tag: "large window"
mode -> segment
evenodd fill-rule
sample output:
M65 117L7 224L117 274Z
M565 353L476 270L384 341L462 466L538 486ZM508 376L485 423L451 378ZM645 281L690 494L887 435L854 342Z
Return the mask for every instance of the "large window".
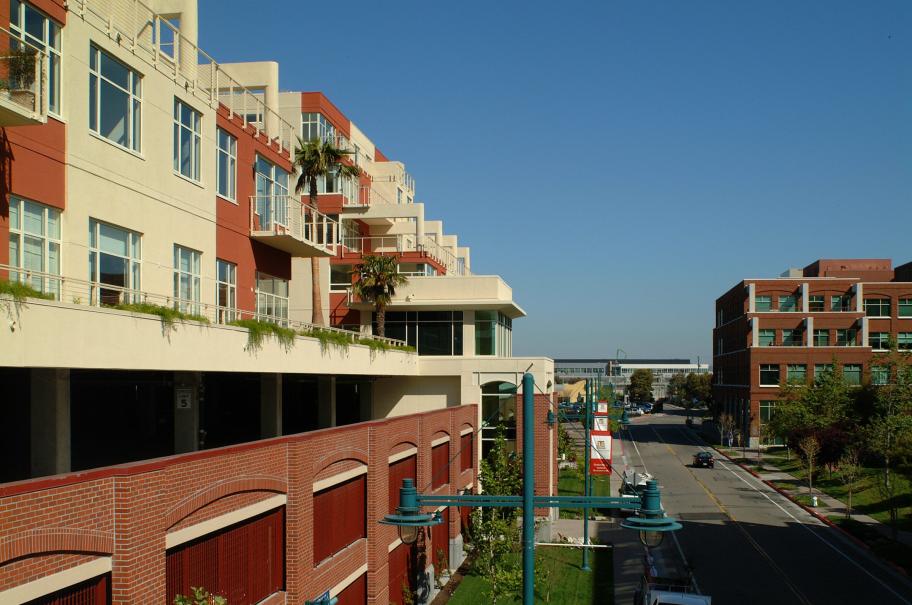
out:
M262 320L283 324L287 323L288 317L289 284L287 280L257 272L256 281L257 317Z
M48 53L48 109L52 114L61 115L61 26L27 3L16 0L10 0L10 32L16 37Z
M217 194L231 201L236 201L236 195L237 139L219 127L217 133Z
M768 295L759 295L755 297L755 312L769 312L772 308L772 297Z
M138 152L140 151L141 113L141 76L131 69L93 45L90 49L90 79L89 102L90 114L89 119L90 129L105 138L120 146Z
M92 303L113 305L121 303L138 302L139 298L141 263L141 238L140 234L91 219L89 223L89 278L93 285L91 289Z
M779 312L793 312L797 310L797 297L794 295L783 295L779 297Z
M802 340L801 331L796 329L782 329L782 342L783 346L802 346Z
M903 298L898 300L898 317L912 317L912 298Z
M888 383L889 379L889 368L886 366L871 366L871 383L875 385L884 385Z
M410 346L415 347L420 355L463 355L463 311L411 311L409 312L387 312L385 328L387 337L403 340ZM376 333L376 315L373 319L374 333Z
M782 443L782 439L771 435L765 429L771 420L776 406L778 402L774 400L761 400L759 403L759 421L761 441L764 444L777 445Z
M474 465L475 454L474 449L474 431L461 435L460 442L460 470L464 471L472 469Z
M217 308L217 321L220 323L227 323L237 319L237 314L236 310L237 304L236 296L237 284L237 265L217 258L217 298L216 302Z
M313 494L313 563L316 565L360 539L366 538L366 513L367 509L366 496L366 475L361 475L352 479L317 492Z
M912 332L900 332L897 336L897 348L900 349L907 350L912 349Z
M851 295L833 295L831 298L831 305L830 310L838 312L851 311Z
M822 295L811 295L808 300L809 302L809 312L821 312L825 311L825 297Z
M765 364L760 366L760 386L778 386L780 383L780 370L779 365Z
M335 136L335 128L322 114L313 112L302 112L302 139L305 141L310 141L315 139L323 141L333 141Z
M330 290L338 292L345 291L352 286L352 273L353 266L348 264L330 265Z
M288 223L287 206L288 184L288 173L260 156L257 156L255 168L256 172L256 211L260 221L260 230L272 230L274 223L285 227Z
M845 364L843 367L843 380L850 385L860 385L862 378L862 366L859 364Z
M40 291L60 297L60 280L50 276L60 274L61 233L60 218L60 211L45 205L10 196L9 213L9 264L13 267L24 269L28 272L10 274L10 279L21 281Z
M512 320L503 314L495 311L475 311L475 355L486 355L510 356L512 352Z
M792 382L804 384L806 382L807 374L807 366L803 364L789 364L787 367L787 378L788 382Z
M448 441L432 448L431 456L432 466L431 470L432 474L431 483L433 489L437 489L449 483L450 461L450 445Z
M885 350L889 349L890 334L887 332L873 332L869 334L869 345L874 349L881 350Z
M814 346L821 347L825 347L829 345L829 329L814 329Z
M814 370L814 374L815 382L822 378L825 374L834 372L834 366L831 364L815 364Z
M483 385L481 398L482 410L482 426L481 433L482 457L486 457L492 448L500 429L503 428L508 451L515 451L516 443L516 394L501 392L500 387L503 383L494 382Z
M876 299L864 299L864 310L867 317L890 317L890 298L878 298Z
M199 315L200 311L200 284L201 280L200 273L200 252L182 246L174 245L174 287L175 307L182 312Z
M759 346L764 347L775 346L775 329L760 329L758 337Z
M850 328L848 329L837 329L837 339L836 346L855 346L857 342L857 328Z
M201 114L181 100L174 98L173 149L173 169L183 176L195 181L200 181L201 131Z

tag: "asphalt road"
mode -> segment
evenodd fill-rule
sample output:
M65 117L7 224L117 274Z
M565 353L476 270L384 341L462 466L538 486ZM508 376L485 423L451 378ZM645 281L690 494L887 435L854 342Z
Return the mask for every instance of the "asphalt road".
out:
M701 593L711 595L714 605L730 604L823 605L843 604L912 605L912 582L845 538L839 531L827 526L739 467L717 456L715 469L689 468L693 453L705 448L693 431L685 426L683 412L672 408L664 415L636 417L622 439L627 466L651 473L659 482L664 507L668 513L682 521L684 528L662 546L667 555L677 557L692 569L696 586ZM626 605L630 600L619 595L618 605Z

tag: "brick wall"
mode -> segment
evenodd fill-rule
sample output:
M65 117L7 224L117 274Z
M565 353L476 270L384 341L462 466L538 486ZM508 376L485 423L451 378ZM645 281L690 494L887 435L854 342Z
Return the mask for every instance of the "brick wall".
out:
M552 409L552 396L536 393L534 397L534 410L535 458L534 462L535 476L535 495L551 495L557 493L557 480L558 476L557 463L557 452L558 448L557 425L549 426L547 422L548 411ZM522 395L517 395L516 407L517 413L517 448L520 452L523 447L523 416ZM536 509L536 516L546 516L550 514L550 509Z
M281 493L286 494L286 593L289 604L311 599L338 584L366 564L368 603L388 602L388 546L397 539L396 529L377 524L388 508L388 457L408 447L418 447L418 488L429 492L431 440L444 434L450 437L452 463L448 483L436 493L454 493L475 479L475 469L459 471L459 432L467 427L475 428L476 406L468 405L416 415L371 422L91 471L0 485L0 592L101 556L112 556L112 599L114 603L159 604L165 601L165 539L167 532L193 525ZM367 539L361 539L315 567L313 560L313 482L360 464L367 464ZM459 534L458 511L451 511L450 538Z

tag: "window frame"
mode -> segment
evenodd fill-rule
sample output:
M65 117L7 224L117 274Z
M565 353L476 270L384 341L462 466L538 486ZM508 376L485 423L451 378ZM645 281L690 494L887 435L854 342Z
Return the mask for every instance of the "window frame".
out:
M856 328L836 329L836 342L835 346L844 347L852 347L857 346L858 338L858 329ZM852 338L848 338L850 334ZM841 338L842 335L846 338Z
M772 312L772 295L755 295L754 306L755 304L755 312ZM765 308L761 309L761 302L763 302Z
M887 318L891 317L892 306L890 298L865 298L863 301L863 310L866 317L881 318ZM875 310L877 310L879 314L873 315L870 313ZM886 315L882 314L885 305L886 307ZM871 307L869 312L869 306Z
M897 335L897 349L902 350L912 350L912 332L899 332Z
M199 316L201 309L201 276L202 252L176 243L173 248L173 280L174 308L182 312ZM183 285L182 279L186 275L190 297L183 297L181 289ZM184 253L189 256L189 270L182 270L180 264Z
M64 81L63 74L62 47L62 34L63 26L52 18L29 2L17 0L13 0L10 4L11 8L9 18L9 30L13 37L40 48L47 53L48 95L48 113L53 116L62 119L63 112L61 87ZM41 39L36 38L25 29L26 13L29 9L43 18ZM12 8L14 4L18 4L14 17Z
M202 113L175 95L173 113L173 163L172 167L176 175L197 183L201 183L201 162L202 158L201 147ZM183 154L184 150L183 142L186 135L189 139L189 174L185 174L183 170L184 162ZM185 124L183 120L183 109L188 110L191 124Z
M787 382L799 381L802 383L807 383L807 364L787 364L787 373L786 378Z
M889 384L890 374L890 370L888 366L884 366L872 365L870 369L870 377L872 385L879 386Z
M842 371L843 381L850 386L861 386L863 379L863 364L843 364ZM852 380L848 380L850 376L853 376Z
M798 304L798 296L794 294L787 295L778 295L778 312L785 312L790 313L799 311ZM783 305L785 301L787 304Z
M141 298L142 272L142 234L126 228L90 217L89 222L89 229L90 233L88 250L89 254L90 290L90 303L100 305L105 303L101 300L102 292L106 287L119 289L119 297L126 295L126 299L118 302L140 302ZM101 257L102 253L124 259L129 269L126 273L128 284L124 286L118 286L100 281L101 275ZM127 233L127 248L128 256L122 257L116 254L102 250L99 246L101 225ZM93 255L95 256L94 265L95 270L93 275ZM135 248L138 252L136 256L132 256Z
M889 350L890 332L870 332L868 336L868 343L871 348L875 350ZM875 340L877 341L875 345Z
M237 205L237 138L230 134L227 130L217 127L216 138L216 192L218 196ZM221 191L222 181L222 160L223 156L230 172L231 173L226 183L230 192L225 192ZM223 147L223 139L229 144L227 149Z
M829 328L825 328L817 329L815 327L813 337L813 345L816 347L826 347L830 346L830 334L831 330ZM822 334L825 338L825 342L821 344L818 339Z
M899 298L897 305L897 317L901 318L906 317L912 317L912 298Z
M257 270L255 278L256 318L262 321L266 321L285 326L289 320L288 313L290 281L286 279L271 275ZM284 284L285 288L285 295L264 291L261 287L261 282L266 282L268 281L277 284ZM269 309L270 305L274 311L278 309L277 303L284 300L284 314L275 313L271 315L263 311Z
M89 126L90 131L101 138L127 151L138 155L142 154L142 74L93 42L90 46L89 75L89 109L90 113ZM101 132L101 94L103 81L126 95L129 99L126 131L128 144L124 145ZM110 60L119 64L128 72L129 88L125 89L105 76L101 72L101 57L102 53ZM91 125L94 118L95 128Z
M237 302L237 264L231 262L220 258L216 258L216 290L215 294L216 316L216 323L225 324L238 319ZM223 287L228 299L227 304L223 305L221 299ZM226 268L228 272L228 281L222 279L222 267Z
M62 280L51 276L60 276L62 272L62 243L63 237L62 210L45 204L10 194L8 208L8 265L21 271L9 270L9 280L25 283L45 294L52 294L60 301ZM25 267L25 242L27 238L41 241L41 269L32 269ZM27 206L37 206L41 213L41 233L37 234L27 231L25 225L25 211ZM56 237L52 236L49 219L52 213L56 213ZM56 245L56 271L51 271L51 250ZM14 238L17 242L17 263L14 264L13 247ZM27 277L26 272L37 271L46 275ZM16 221L14 225L14 206Z
M808 306L809 312L826 312L826 300L824 295L809 295L808 300Z
M781 376L781 369L779 364L759 364L759 386L780 386ZM766 372L768 379L773 370L770 368L775 368L776 378L776 383L764 382L764 376Z

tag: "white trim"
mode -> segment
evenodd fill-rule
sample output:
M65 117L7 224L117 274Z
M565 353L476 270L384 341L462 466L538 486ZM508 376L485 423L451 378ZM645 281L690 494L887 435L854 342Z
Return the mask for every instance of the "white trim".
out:
M388 553L393 551L394 550L400 545L402 544L402 539L398 538L388 545Z
M398 453L393 454L388 457L388 463L392 464L399 461L414 455L417 455L418 451L418 447L413 447Z
M112 557L99 557L99 558L77 566L0 592L0 602L9 605L20 605L109 572L112 570Z
M173 532L166 534L166 549L174 547L210 533L212 533L286 504L288 497L284 494L279 494L272 497L242 508Z
M366 465L360 463L358 467L338 474L325 479L313 482L313 492L315 493L323 490L363 474L367 474L368 470Z
M431 447L435 447L444 444L442 443L447 443L451 440L449 436L445 436L432 441L431 443Z
M330 590L330 597L335 597L362 575L367 572L368 566L366 562L355 571L340 582Z
M460 436L462 436L470 433L474 433L474 429L473 427L469 427L469 428L464 429L460 432Z
M470 481L467 485L465 485L463 489L471 489L474 485L474 481Z
M449 508L448 506L444 505L443 506L439 506L435 511L436 512L442 512L448 508Z

